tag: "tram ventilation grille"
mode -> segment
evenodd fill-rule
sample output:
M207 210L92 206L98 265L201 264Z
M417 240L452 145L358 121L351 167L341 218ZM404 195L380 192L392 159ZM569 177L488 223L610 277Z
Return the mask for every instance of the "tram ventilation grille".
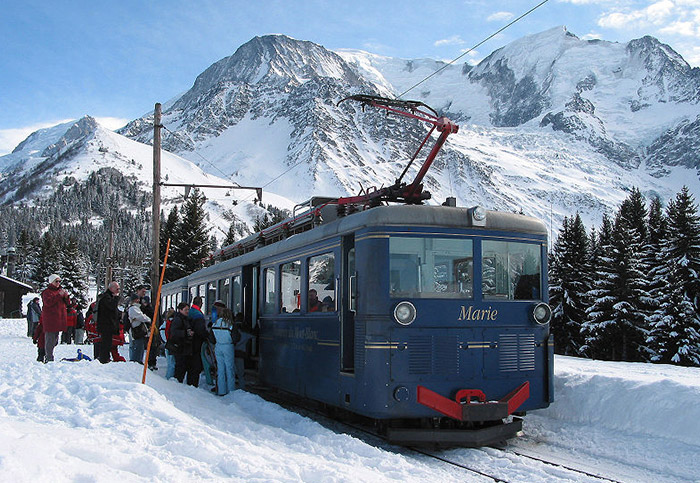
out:
M408 343L410 349L409 364L409 373L413 375L429 375L433 374L450 375L454 375L459 374L459 345L457 337L431 336L424 336L422 337L410 337Z
M357 374L364 372L365 360L365 354L364 347L362 347L362 344L356 343L355 346L354 358L355 372ZM357 322L355 325L355 341L365 341L366 329L365 323Z
M499 339L499 362L501 372L506 372L529 371L535 370L535 347L534 334L502 334Z
M448 337L435 337L433 347L434 361L433 374L455 375L459 374L459 342L456 336Z
M409 360L409 373L417 375L424 374L432 374L432 337L410 337L409 340L410 355Z

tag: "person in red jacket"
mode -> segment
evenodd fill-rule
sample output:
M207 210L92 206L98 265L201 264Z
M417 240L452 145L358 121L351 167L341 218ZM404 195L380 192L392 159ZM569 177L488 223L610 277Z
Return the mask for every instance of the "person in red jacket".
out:
M61 338L61 344L70 344L74 338L74 332L77 321L77 312L75 308L75 304L71 302L71 305L67 309L67 329L62 333Z
M67 291L60 286L61 279L59 275L53 274L48 277L49 283L47 287L41 294L43 307L42 314L42 318L44 330L46 357L46 361L50 362L54 361L53 351L58 342L59 333L67 329L67 307L71 305L71 301Z

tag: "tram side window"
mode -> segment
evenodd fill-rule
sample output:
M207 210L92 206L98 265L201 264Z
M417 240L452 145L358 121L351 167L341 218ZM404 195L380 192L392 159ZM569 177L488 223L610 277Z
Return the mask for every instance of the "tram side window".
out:
M202 310L206 309L206 314L210 316L213 305L216 300L216 282L209 282L207 285L207 291L206 295L205 308Z
M276 271L274 267L264 269L264 299L263 314L272 314L276 313L276 306L275 302L276 298L276 286L275 288Z
M242 299L241 276L237 275L233 277L232 290L232 303L231 308L234 315L237 315L242 312Z
M231 283L230 278L226 278L219 281L219 294L218 298L228 307L230 303L230 291Z
M281 275L281 311L284 313L299 312L300 308L301 278L301 260L296 260L282 265L280 269Z
M424 238L410 237L392 237L389 244L390 258L390 275L389 279L391 296L421 297L473 298L473 243L471 239Z
M540 245L529 243L494 241L485 240L482 244L482 290L484 299L491 300L501 299L510 300L536 300L541 299L541 270Z
M309 301L308 312L333 312L336 310L335 305L336 296L335 285L335 258L333 253L326 253L321 255L310 257L308 268L309 272L308 281L307 294Z
M189 288L190 295L188 303L192 304L191 303L195 296L197 296L197 286L193 286Z
M202 305L200 308L203 314L206 314L207 293L206 288L206 284L200 284L198 288L198 294L202 299Z

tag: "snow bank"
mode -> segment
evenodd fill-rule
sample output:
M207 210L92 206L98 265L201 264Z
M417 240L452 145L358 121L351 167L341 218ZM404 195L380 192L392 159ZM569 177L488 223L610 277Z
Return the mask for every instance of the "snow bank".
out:
M671 439L700 447L700 368L688 368L665 365L595 361L563 356L555 356L555 402L542 414L551 418L621 431Z
M0 428L0 473L5 481L180 481L204 479L242 481L399 481L455 480L454 470L435 468L402 455L374 447L347 435L335 433L308 419L241 390L224 397L213 396L206 385L197 389L163 379L164 360L159 360L160 372L148 374L147 385L140 384L143 367L135 363L61 362L42 364L36 362L36 348L25 335L26 323L23 319L0 319ZM58 345L55 359L76 356L76 346ZM92 355L92 346L82 346L88 355Z

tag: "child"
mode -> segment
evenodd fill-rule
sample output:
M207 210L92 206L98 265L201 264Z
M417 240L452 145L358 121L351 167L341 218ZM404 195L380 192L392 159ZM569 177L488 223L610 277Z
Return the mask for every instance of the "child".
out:
M225 307L220 307L218 311L219 318L213 323L212 330L216 339L215 352L217 363L217 380L218 396L224 396L235 389L235 344L241 338L238 330L234 325L234 318L231 310Z
M40 317L37 325L34 331L33 336L33 341L37 346L38 353L37 360L39 362L45 363L45 342L43 326L42 318Z

